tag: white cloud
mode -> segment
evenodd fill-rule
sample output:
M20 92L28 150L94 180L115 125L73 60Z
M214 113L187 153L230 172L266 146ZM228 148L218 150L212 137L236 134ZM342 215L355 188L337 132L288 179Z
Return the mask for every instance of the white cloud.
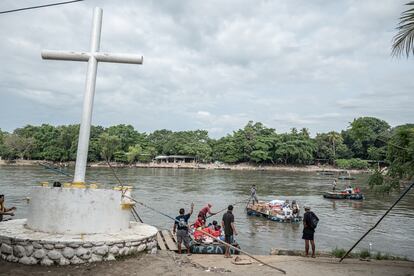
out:
M77 123L80 117L86 69L86 63L40 60L40 50L47 49L88 50L93 5L100 4L104 10L101 50L111 52L144 54L144 64L140 66L117 64L99 64L93 120L95 124L131 123L141 132L165 128L177 130L202 128L209 130L216 138L244 126L249 120L260 121L280 131L286 131L293 127L308 127L314 132L344 129L353 118L364 115L374 115L396 124L405 123L414 113L409 106L413 104L412 61L390 59L390 46L398 16L404 8L405 0L363 1L300 1L296 2L264 1L161 1L139 2L126 0L121 3L110 1L86 1L81 3L4 15L0 16L0 36L6 39L0 45L0 58L2 62L0 69L0 128L10 130L27 123ZM17 1L2 1L1 9L13 8L25 4ZM8 116L10 103L22 114L14 119ZM22 107L37 106L31 110Z

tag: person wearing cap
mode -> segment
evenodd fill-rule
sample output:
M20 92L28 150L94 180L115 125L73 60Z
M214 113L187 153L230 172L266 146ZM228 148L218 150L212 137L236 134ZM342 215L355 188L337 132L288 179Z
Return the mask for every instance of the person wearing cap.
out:
M3 221L3 216L7 215L10 216L14 216L14 212L12 211L16 210L16 207L6 208L4 205L5 198L4 195L0 195L0 222Z
M316 225L314 225L313 221L315 218L318 222L319 221L318 217L311 211L309 206L304 206L305 212L303 218L303 226L304 224L302 240L303 238L305 241L305 252L307 257L309 254L309 242L311 243L312 249L312 258L315 258L315 248L314 237L315 229Z
M198 215L198 217L200 217L204 220L204 224L205 222L206 224L207 214L210 214L210 216L217 214L213 212L211 212L211 210L212 204L208 203L205 207L201 209Z
M179 210L179 214L180 215L175 218L175 222L173 228L173 234L177 233L176 238L177 236L178 253L181 254L181 242L182 244L183 242L187 249L187 254L190 255L190 239L189 232L188 221L192 213L193 213L194 203L192 203L191 206L190 212L187 214L185 214L185 210L186 209L182 208Z

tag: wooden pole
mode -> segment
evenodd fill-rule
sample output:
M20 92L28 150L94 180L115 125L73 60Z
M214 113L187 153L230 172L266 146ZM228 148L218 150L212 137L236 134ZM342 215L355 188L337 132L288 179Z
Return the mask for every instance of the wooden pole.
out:
M406 189L394 203L384 214L377 222L377 223L364 234L342 257L339 262L341 262L359 243L363 239L373 230L374 230L385 217L394 207L409 191L414 185L414 181L410 186L406 188Z
M203 230L197 230L217 241L227 246L244 254L248 256L253 259L262 264L278 271L284 274L286 274L286 271L284 270L271 265L264 262L250 254L245 251L219 239L208 233Z
M262 264L278 271L284 274L286 274L286 271L282 269L276 267L266 263L253 256L245 251L242 250L217 238L202 230L199 230L203 233L217 241L229 247L239 251L244 254L250 257L258 262ZM160 214L173 220L178 222L176 219L153 208L143 203L138 201L131 197L125 195L124 197L128 198L141 205Z

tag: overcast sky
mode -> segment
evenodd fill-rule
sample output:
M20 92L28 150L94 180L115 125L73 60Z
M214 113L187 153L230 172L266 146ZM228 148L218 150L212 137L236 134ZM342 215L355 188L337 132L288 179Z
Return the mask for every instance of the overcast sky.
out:
M28 124L50 123L54 125L79 123L84 90L86 63L42 60L39 53L43 49L88 51L93 9L97 5L104 9L101 46L101 51L140 54L144 56L144 65L99 63L93 118L94 125L132 124L139 132L151 132L158 129L184 130L207 129L212 137L221 137L244 126L249 120L258 121L283 133L293 127L310 129L311 133L345 129L354 118L362 116L374 116L386 120L393 126L414 121L414 65L412 57L398 59L390 57L390 49L398 18L408 0L290 1L227 1L176 1L90 0L79 3L0 15L0 129L10 131ZM0 10L4 10L54 2L52 0L1 0Z

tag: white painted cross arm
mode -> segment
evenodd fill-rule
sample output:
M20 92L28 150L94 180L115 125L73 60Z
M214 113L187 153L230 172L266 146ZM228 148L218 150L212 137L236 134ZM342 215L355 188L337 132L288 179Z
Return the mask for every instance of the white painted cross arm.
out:
M143 56L130 54L121 54L113 53L97 52L93 53L85 52L63 51L51 50L44 50L40 53L43 59L58 60L81 61L89 62L90 57L94 57L98 62L125 63L134 64L143 64Z

